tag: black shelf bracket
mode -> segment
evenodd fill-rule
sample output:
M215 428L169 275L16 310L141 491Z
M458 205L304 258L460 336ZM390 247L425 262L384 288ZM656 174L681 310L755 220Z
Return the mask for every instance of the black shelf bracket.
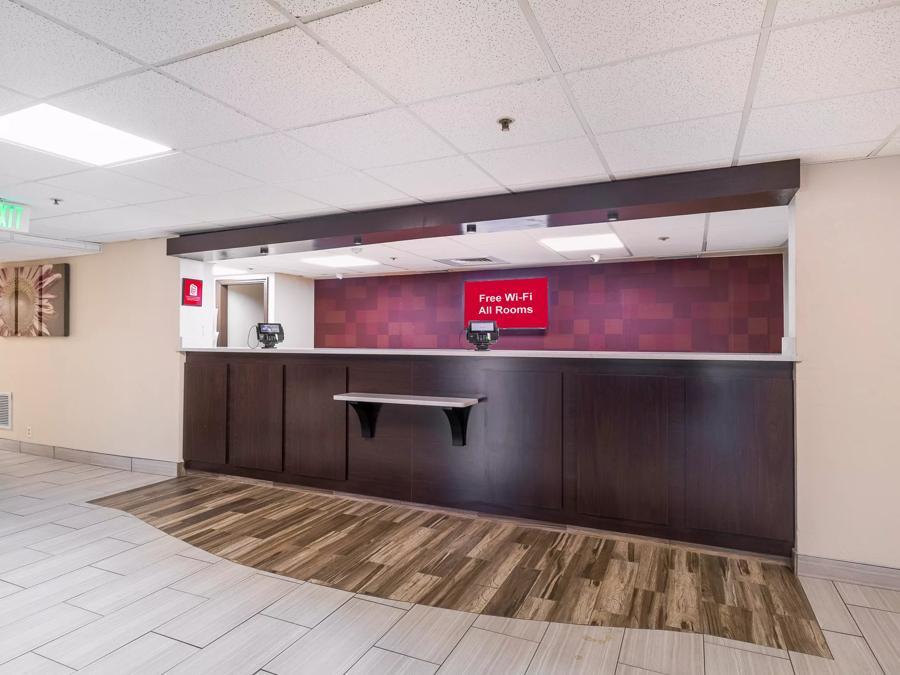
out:
M362 438L374 438L379 414L383 404L440 407L449 422L453 446L465 446L467 442L467 429L471 408L476 404L485 400L485 396L481 395L462 398L384 394L364 393L335 394L333 399L347 402L355 411L359 420Z
M467 437L467 425L471 407L465 407L463 408L444 408L442 409L446 415L450 425L452 438L452 446L465 446Z
M348 402L356 412L361 426L361 434L363 438L374 438L377 420L382 404L369 402L355 401Z

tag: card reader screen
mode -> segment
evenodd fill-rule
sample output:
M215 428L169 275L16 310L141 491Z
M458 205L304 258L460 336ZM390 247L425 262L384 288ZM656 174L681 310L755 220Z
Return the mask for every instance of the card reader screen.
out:
M280 324L259 324L258 327L260 333L276 334L280 332L281 329Z
M488 332L496 330L496 326L495 322L491 321L472 321L469 328L471 331L478 332Z

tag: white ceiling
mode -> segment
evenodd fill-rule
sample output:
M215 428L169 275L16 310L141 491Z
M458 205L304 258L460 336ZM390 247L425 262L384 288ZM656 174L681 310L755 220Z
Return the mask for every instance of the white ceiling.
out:
M603 261L656 258L704 256L736 252L768 251L785 247L788 236L788 206L757 209L549 228L541 227L411 240L311 252L262 256L222 262L226 267L255 272L280 272L316 278L332 277L338 273L347 276L367 276L416 272L436 272L454 269L477 269L582 263L589 261L592 253L599 255ZM622 249L558 253L540 243L541 239L604 233L614 232L626 247ZM375 266L332 269L310 264L307 260L337 255L356 255L381 263ZM456 267L440 260L492 256L503 263Z
M795 157L811 163L900 154L900 4L895 0L457 0L246 0L216 3L203 0L118 0L114 3L64 0L0 0L0 114L44 101L175 148L174 155L101 170L0 142L0 197L33 205L33 234L104 242L338 212ZM685 226L685 250L694 251L696 228ZM500 133L496 119L514 117L511 132Z

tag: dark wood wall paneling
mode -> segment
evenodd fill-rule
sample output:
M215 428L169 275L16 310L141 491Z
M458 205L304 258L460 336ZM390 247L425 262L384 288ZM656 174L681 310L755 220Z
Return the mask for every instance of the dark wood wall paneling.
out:
M220 464L227 464L227 400L228 364L226 360L207 361L198 363L190 360L185 365L184 392L184 428L183 441L185 452L185 457L194 460Z
M342 402L332 400L334 394L347 392L347 365L308 363L304 364L288 363L285 368L285 410L284 417L285 433L284 444L285 472L297 475L345 481L347 477L347 406Z
M185 460L192 467L342 491L656 536L786 555L792 550L794 534L793 365L789 363L554 359L496 357L435 357L189 353L185 373ZM448 424L440 409L386 405L381 410L374 439L362 439L357 418L331 396L341 391L488 396L471 413L467 446L452 446Z
M279 472L283 471L284 366L276 362L262 362L244 361L229 364L228 411L228 453L229 463L242 468L257 469Z
M566 391L568 435L571 451L575 459L575 508L578 513L616 519L665 525L681 525L677 520L678 510L670 503L677 502L684 481L669 482L672 475L678 476L683 467L684 440L679 434L684 392L684 377L632 376L593 374L588 372L574 374L568 378Z

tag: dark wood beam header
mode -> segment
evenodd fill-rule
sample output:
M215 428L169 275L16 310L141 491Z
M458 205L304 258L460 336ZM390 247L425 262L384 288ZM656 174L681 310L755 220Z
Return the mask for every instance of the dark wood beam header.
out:
M781 161L523 192L359 212L335 214L260 225L182 235L167 242L167 253L171 255L206 260L235 259L260 255L261 246L267 246L270 254L326 249L352 245L360 239L365 244L460 234L467 223L546 215L549 227L606 221L614 211L619 220L648 218L785 205L791 201L800 184L800 160Z

